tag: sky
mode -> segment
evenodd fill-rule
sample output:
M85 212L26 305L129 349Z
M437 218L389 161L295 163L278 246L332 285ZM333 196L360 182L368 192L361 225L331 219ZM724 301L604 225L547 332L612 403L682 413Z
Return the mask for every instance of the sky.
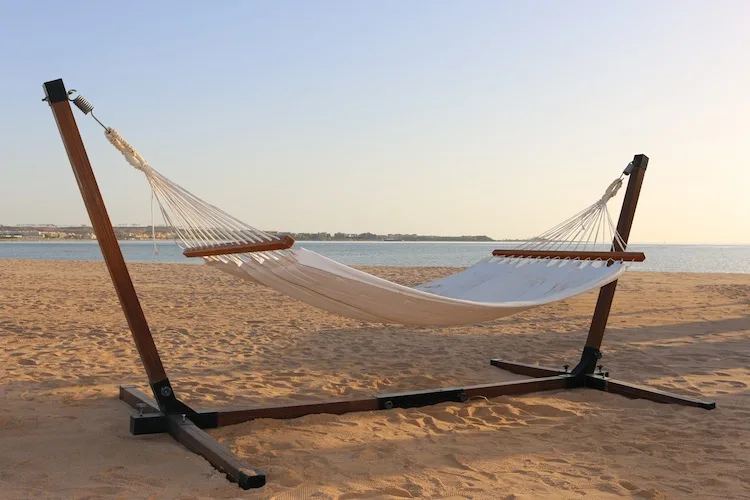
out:
M120 132L156 169L191 192L257 228L293 232L359 232L447 235L483 234L496 238L522 238L539 234L598 199L636 153L646 154L650 160L630 241L644 243L750 243L750 2L677 0L609 2L572 0L488 1L235 1L27 2L0 0L0 207L0 224L90 224L49 107L41 101L43 82L60 78L94 104L97 117ZM150 224L150 190L142 174L131 168L106 140L94 120L74 111L113 224ZM609 206L616 217L624 190Z

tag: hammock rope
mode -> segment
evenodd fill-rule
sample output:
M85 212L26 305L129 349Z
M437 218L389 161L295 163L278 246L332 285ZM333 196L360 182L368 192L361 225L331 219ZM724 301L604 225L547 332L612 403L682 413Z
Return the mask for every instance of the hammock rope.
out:
M244 223L213 205L206 202L152 168L140 154L114 129L107 127L105 134L110 143L121 152L127 161L146 176L167 225L174 229L185 248L191 248L230 243L245 244L272 241L276 236ZM620 250L625 250L626 246L617 231L607 207L608 201L616 196L623 183L624 173L612 182L597 201L555 226L517 246L517 250L585 251L607 248L613 245ZM283 253L283 251L262 252L261 258L268 258L270 253ZM500 257L505 260L511 257Z

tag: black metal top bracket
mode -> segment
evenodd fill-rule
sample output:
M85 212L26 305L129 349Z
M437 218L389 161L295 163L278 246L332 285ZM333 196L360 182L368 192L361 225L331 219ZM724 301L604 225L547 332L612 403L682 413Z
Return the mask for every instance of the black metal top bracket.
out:
M46 82L43 85L45 93L45 100L51 104L68 100L68 94L62 79L59 79Z

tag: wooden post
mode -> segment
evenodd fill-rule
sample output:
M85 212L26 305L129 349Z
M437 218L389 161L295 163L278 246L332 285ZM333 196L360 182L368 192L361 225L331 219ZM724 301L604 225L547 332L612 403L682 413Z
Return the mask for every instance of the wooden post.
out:
M87 210L103 256L149 380L151 386L169 387L166 373L157 350L118 243L75 120L63 81L59 79L44 83L46 99L50 106Z
M649 159L641 154L634 157L629 175L629 179L617 226L617 230L623 243L627 244L631 230L640 193ZM614 281L601 288L593 316L584 350L584 356L587 351L595 353L598 357L618 281ZM615 237L612 247L612 251L622 252L626 250ZM595 365L591 364L588 368L592 373Z

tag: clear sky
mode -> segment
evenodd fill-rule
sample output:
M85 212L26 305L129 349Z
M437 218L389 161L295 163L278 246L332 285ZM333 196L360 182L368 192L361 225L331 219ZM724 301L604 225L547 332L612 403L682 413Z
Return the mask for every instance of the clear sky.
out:
M43 81L62 78L96 105L95 114L131 142L155 168L204 199L263 230L396 233L445 234L485 234L497 238L534 236L594 201L637 152L651 158L631 240L641 242L750 243L750 2L745 0L549 1L235 1L25 2L0 0L0 224L36 223L85 224L89 222L49 108L41 102ZM150 223L150 194L147 183L106 141L99 126L75 111L113 223ZM616 213L620 196L610 204Z

